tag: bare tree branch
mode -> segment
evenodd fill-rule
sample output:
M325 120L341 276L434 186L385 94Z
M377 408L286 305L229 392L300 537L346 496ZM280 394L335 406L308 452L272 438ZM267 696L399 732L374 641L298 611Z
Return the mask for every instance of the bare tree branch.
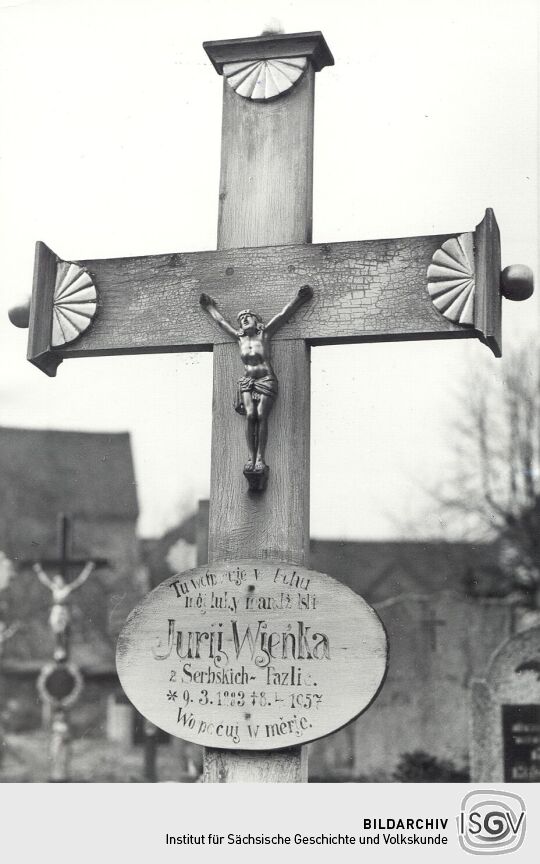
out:
M478 368L467 380L460 402L460 418L453 428L455 461L450 482L432 492L443 514L459 514L466 524L474 519L493 540L497 540L501 550L501 566L510 583L528 591L530 602L540 586L540 353L522 350L509 355L504 363L502 379L498 380Z

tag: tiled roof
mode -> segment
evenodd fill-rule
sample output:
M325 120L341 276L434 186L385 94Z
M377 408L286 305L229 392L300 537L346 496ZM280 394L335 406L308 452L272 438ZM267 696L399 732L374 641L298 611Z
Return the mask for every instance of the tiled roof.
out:
M0 427L0 547L10 558L33 554L29 546L36 525L40 525L40 544L56 548L56 522L58 513L64 512L74 519L91 520L121 519L134 520L138 514L136 486L129 435L125 433L96 433Z

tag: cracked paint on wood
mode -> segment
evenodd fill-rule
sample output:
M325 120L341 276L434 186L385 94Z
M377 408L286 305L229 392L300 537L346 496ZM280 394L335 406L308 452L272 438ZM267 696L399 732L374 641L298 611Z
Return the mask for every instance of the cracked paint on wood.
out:
M304 339L313 344L368 341L373 339L426 337L435 338L450 334L477 335L447 320L434 308L426 287L426 272L434 253L451 235L331 244L266 247L79 262L92 274L100 293L101 313L90 330L81 336L76 344L58 352L67 356L83 356L96 353L128 353L162 350L180 351L211 350L213 345L229 341L200 313L199 296L202 291L212 294L224 315L231 317L247 305L267 320L289 300L292 293L307 282L312 286L315 298L275 335L276 340Z

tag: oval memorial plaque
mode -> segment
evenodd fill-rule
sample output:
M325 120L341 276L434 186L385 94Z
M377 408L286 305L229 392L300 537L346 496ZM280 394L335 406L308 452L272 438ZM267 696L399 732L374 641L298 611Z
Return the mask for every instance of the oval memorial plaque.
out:
M205 746L251 750L275 749L306 742L328 735L358 716L374 699L384 680L387 661L387 639L382 623L373 609L359 596L329 576L289 563L253 560L220 562L188 571L163 581L133 610L120 635L117 648L117 670L126 695L143 716L170 734Z

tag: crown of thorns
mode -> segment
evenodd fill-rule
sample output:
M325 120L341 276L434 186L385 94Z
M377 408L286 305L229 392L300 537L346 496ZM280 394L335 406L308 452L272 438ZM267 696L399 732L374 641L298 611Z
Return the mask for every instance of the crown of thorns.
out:
M241 317L247 314L253 316L257 322L256 326L257 332L261 333L265 330L265 326L262 320L258 314L248 309L239 312L237 318L239 323L241 324ZM244 335L245 331L241 326L237 333L240 335Z
M250 309L247 309L240 311L237 316L237 320L240 321L241 317L245 315L250 315L254 317L259 321L261 320L259 315L251 310Z

